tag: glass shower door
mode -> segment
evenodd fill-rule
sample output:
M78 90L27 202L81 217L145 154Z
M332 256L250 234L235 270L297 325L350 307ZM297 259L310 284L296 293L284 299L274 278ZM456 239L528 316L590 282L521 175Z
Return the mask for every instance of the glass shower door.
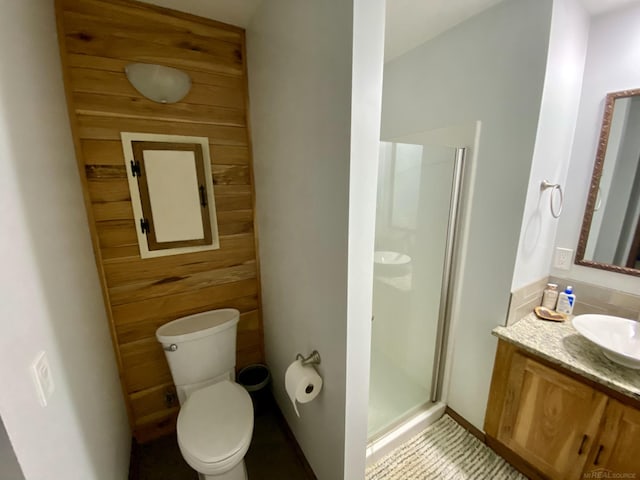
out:
M447 262L447 246L450 242L449 233L454 226L450 224L450 211L458 177L456 167L457 149L415 144L381 142L380 153L374 268L371 368L368 433L370 440L379 436L431 401L434 370L434 359L438 358L437 342L443 280Z

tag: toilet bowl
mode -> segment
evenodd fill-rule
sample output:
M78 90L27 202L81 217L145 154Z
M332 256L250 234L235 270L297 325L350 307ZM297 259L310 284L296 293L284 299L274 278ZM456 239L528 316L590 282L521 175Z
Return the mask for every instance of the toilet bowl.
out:
M179 448L186 462L199 473L200 480L247 480L244 457L249 447L253 431L253 408L250 396L244 388L233 381L235 365L235 346L239 312L234 309L221 309L181 318L163 325L156 332L157 339L163 345L181 405L177 423L177 436Z
M230 480L246 480L243 460L251 440L253 428L253 410L250 396L241 386L228 380L222 381L193 392L182 407L177 420L177 435L179 447L186 462L195 470L203 475L205 479Z

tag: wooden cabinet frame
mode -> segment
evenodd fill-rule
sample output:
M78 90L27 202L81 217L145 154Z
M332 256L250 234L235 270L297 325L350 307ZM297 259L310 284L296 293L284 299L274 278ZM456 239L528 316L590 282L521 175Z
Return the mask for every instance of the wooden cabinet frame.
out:
M213 181L209 148L209 138L199 137L153 134L126 132L120 133L133 211L136 222L138 243L141 257L146 258L196 252L220 248L218 230ZM200 238L188 239L177 241L158 241L151 204L143 151L176 151L193 152L195 162L198 190L202 207L200 213L204 235Z

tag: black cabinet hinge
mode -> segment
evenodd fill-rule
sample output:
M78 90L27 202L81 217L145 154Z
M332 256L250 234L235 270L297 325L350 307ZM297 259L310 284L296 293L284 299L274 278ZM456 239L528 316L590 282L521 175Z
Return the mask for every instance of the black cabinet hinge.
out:
M204 185L200 185L199 187L200 203L202 207L207 207L207 195L206 190Z
M145 218L141 218L143 219L140 219L140 224L141 230L143 234L148 234L150 231L149 221Z
M130 162L132 175L134 177L140 177L141 173L140 162L131 160Z

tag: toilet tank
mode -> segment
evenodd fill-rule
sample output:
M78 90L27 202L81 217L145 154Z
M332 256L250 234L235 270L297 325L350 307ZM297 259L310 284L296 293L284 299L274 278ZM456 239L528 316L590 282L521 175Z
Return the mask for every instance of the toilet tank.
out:
M237 324L239 320L239 311L235 309L219 309L184 317L170 322L161 326L156 332L156 338L162 344L171 372L174 383L179 390L188 390L190 386L212 381L225 375L233 375L236 361L236 344Z

